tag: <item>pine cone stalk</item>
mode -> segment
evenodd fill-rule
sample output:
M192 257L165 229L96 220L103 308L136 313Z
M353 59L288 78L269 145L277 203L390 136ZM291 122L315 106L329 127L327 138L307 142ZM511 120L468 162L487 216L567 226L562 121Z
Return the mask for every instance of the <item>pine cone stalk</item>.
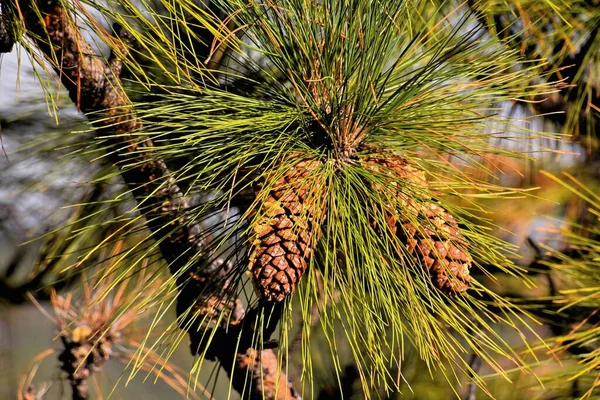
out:
M314 241L318 240L320 233L317 222L322 215L322 203L319 199L320 185L306 178L323 164L318 160L304 160L291 167L273 183L266 182L257 189L257 197L262 198L261 191L269 190L257 216L251 216L251 252L249 260L249 271L255 287L264 300L279 302L293 294L307 268Z

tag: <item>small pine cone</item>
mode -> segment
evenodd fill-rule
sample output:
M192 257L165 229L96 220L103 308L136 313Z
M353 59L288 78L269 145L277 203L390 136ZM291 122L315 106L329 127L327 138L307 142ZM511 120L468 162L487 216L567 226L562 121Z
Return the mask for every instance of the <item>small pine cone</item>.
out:
M413 255L429 273L433 283L444 293L450 297L468 289L470 281L469 270L471 266L472 259L467 249L468 243L462 234L454 217L441 207L430 200L430 192L424 172L410 165L408 161L401 157L388 154L382 154L365 159L366 165L375 171L387 173L408 181L415 193L414 199L398 191L395 196L395 201L412 213L412 218L407 217L397 221L392 215L385 217L392 231L404 243L409 254ZM418 228L414 223L420 223Z
M281 301L294 292L300 280L306 271L308 259L312 252L313 234L320 234L314 222L317 218L317 209L322 208L315 195L320 185L308 184L305 179L308 174L321 166L320 162L315 160L301 161L291 168L276 182L270 186L267 198L263 204L259 216L254 222L252 228L252 249L249 261L249 271L255 286L263 298L269 301Z
M219 326L223 328L230 326L239 324L244 314L243 307L239 299L232 300L222 297L213 295L196 302L192 306L194 318L196 318L201 322L201 326L205 329L213 329L219 322Z

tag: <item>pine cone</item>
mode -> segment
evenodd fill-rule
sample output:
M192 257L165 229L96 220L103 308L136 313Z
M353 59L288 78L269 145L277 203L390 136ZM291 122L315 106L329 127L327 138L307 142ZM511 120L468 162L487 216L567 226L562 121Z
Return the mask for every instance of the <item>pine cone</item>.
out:
M253 223L251 242L253 246L249 262L249 269L255 286L263 298L269 301L281 301L294 292L300 280L306 271L308 260L312 252L313 235L320 235L315 223L317 219L317 209L322 207L315 196L320 187L305 179L310 172L320 167L321 163L315 160L299 162L274 183L269 186L269 193L261 208L259 216ZM261 185L260 191L266 185Z
M412 213L412 218L408 217L398 220L391 213L385 216L390 229L404 244L409 254L416 258L429 273L433 283L448 296L453 296L468 289L470 281L469 271L472 260L467 250L468 244L461 232L453 216L431 200L430 190L424 172L413 167L402 157L388 154L370 157L364 160L367 166L373 170L386 173L408 181L415 192L413 198L397 190L394 196L397 203Z
M434 202L426 202L417 205L413 202L408 208L415 210L419 217L424 217L420 227L416 227L413 222L397 222L397 235L406 246L408 252L413 255L420 261L421 265L427 269L434 284L448 296L452 296L468 289L470 281L469 271L471 264L471 258L467 250L467 243L460 231L456 222L452 216Z

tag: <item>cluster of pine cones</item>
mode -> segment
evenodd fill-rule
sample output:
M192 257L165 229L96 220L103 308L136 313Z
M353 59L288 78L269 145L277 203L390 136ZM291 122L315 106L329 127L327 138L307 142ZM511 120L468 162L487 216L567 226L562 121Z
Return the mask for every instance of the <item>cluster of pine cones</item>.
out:
M279 302L293 294L307 268L314 245L321 234L320 225L325 215L325 208L322 196L325 189L305 178L323 166L319 160L303 160L299 158L297 163L272 181L257 188L257 195L266 196L258 215L254 214L251 219L251 249L249 263L249 271L255 287L264 300ZM429 186L424 172L414 167L405 159L396 155L381 153L359 159L363 166L381 174L393 175L394 180L405 181L409 187L419 189L410 197L398 187L394 194L395 205L410 214L410 218L401 218L391 212L385 217L390 229L384 231L393 233L403 243L407 253L421 264L428 273L434 285L447 295L452 296L467 290L470 282L469 270L472 261L467 249L467 243L453 217L431 199ZM377 185L372 185L373 190L378 190Z

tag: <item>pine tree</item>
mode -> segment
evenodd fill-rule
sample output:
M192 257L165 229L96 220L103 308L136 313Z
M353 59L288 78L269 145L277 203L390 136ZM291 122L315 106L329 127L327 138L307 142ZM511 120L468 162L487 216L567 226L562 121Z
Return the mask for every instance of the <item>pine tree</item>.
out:
M479 172L492 179L495 157L524 157L517 152L492 146L489 127L502 121L495 106L502 101L527 101L553 92L551 85L534 83L540 70L523 63L517 51L490 35L468 29L475 17L447 1L439 5L421 0L343 1L288 0L277 2L213 1L207 10L192 1L157 1L143 14L130 0L118 0L116 5L91 4L115 24L109 33L96 23L90 27L113 51L107 61L96 56L76 24L88 15L78 2L20 0L19 7L26 34L19 38L23 46L39 49L50 60L73 101L86 114L93 129L74 146L73 155L84 154L110 159L111 169L96 180L106 182L120 174L126 187L108 200L124 208L120 214L101 225L114 228L75 264L91 263L110 242L120 238L131 245L119 255L117 282L141 269L143 258L158 253L162 261L155 273L170 276L156 292L158 317L171 300L166 294L177 289L178 326L189 334L192 352L197 358L191 373L198 374L205 360L218 360L229 375L232 388L249 398L291 398L312 392L311 353L303 351L304 380L291 383L282 368L294 317L299 314L309 327L316 306L338 375L342 367L335 353L337 334L346 336L366 398L377 389L399 390L400 383L388 371L401 364L404 348L409 341L430 369L437 369L448 381L458 371L473 372L468 360L471 353L485 360L499 375L507 375L496 358L502 356L519 368L529 370L524 358L499 335L491 321L500 321L523 336L523 320L515 307L479 282L471 271L485 272L483 265L492 264L521 279L522 274L505 255L515 249L486 233L489 227L472 198L510 196L518 193L474 176ZM303 349L309 349L310 329L302 329ZM78 232L95 231L100 225L89 223ZM138 223L143 218L146 228L140 241ZM170 334L180 343L185 337L174 329ZM279 327L279 345L269 337ZM485 383L476 376L472 379L485 389ZM511 127L517 135L529 132ZM150 349L161 347L160 339Z

